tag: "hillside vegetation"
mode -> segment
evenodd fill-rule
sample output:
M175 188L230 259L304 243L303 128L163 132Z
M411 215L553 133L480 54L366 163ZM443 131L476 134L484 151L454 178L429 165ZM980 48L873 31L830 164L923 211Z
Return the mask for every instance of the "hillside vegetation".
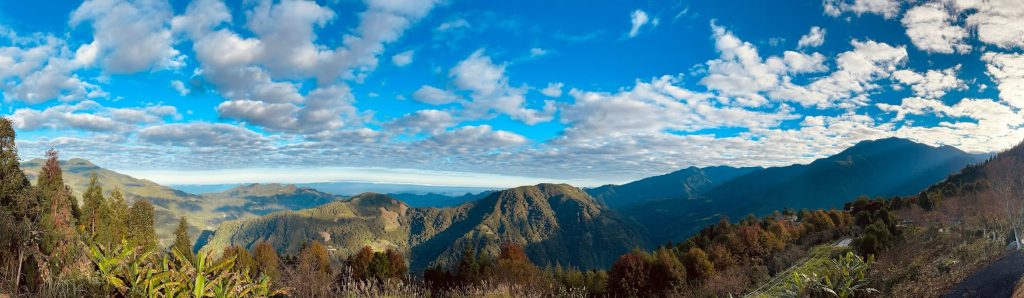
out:
M529 258L539 264L571 264L584 268L609 266L619 255L634 247L644 247L648 243L639 227L611 211L603 208L580 189L562 184L541 184L495 192L482 199L450 208L411 208L400 201L380 194L364 194L342 201L307 210L275 213L259 218L224 223L203 250L215 253L230 245L250 246L260 241L267 241L286 254L298 251L311 239L323 241L335 255L348 255L367 245L380 250L391 247L410 253L412 270L417 271L433 265L449 266L455 263L467 247L486 253L497 254L502 243L521 244Z

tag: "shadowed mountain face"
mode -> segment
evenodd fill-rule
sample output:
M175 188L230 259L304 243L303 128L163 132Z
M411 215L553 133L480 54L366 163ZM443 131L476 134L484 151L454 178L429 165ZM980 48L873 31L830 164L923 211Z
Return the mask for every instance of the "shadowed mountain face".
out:
M695 199L673 199L628 206L621 211L636 219L646 227L655 243L685 238L724 215L736 219L750 214L763 215L786 208L797 209L836 208L860 195L883 196L912 195L939 181L967 166L984 160L988 155L969 154L952 147L933 147L898 138L889 138L862 142L836 155L815 161L809 164L769 168L739 176L709 190Z
M470 246L486 253L497 254L501 243L510 242L522 245L531 259L540 264L562 264L586 268L608 266L620 255L635 247L643 247L648 243L640 228L632 222L605 208L580 189L566 185L542 184L495 192L479 200L448 208L411 208L399 200L382 195L369 193L308 210L280 212L257 218L226 222L203 249L216 254L229 245L250 246L261 240L269 241L286 254L295 254L308 241L315 239L324 241L337 256L345 256L367 245L377 248L396 247L410 254L411 268L418 271L432 265L451 266L456 263L465 247Z
M173 237L172 233L178 222L180 216L186 216L192 226L191 235L196 238L202 230L211 230L226 220L253 217L277 211L310 208L341 199L342 197L292 185L268 184L255 184L239 186L223 192L200 195L186 193L143 179L139 179L97 166L84 159L70 159L61 163L65 183L72 187L73 193L81 200L82 193L88 188L91 174L95 172L105 196L109 196L114 187L119 188L129 204L141 199L149 200L154 204L157 236L163 245L169 245ZM22 164L22 168L31 181L35 184L41 166L46 162L42 159L34 159Z
M688 199L698 196L715 187L738 176L761 170L763 170L759 167L736 168L725 166L701 168L692 167L667 174L647 178L621 185L608 185L585 190L594 198L612 208L621 208L625 206L669 199Z

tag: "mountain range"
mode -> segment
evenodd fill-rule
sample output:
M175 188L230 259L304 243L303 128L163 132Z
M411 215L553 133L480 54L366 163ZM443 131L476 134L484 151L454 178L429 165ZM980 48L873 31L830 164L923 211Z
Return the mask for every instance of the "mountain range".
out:
M156 205L158 236L167 244L179 216L187 216L198 239L195 247L216 254L231 244L250 247L259 241L269 241L283 254L293 254L312 239L324 241L335 255L344 256L367 245L379 249L395 246L409 254L412 270L453 265L467 245L486 253L497 253L499 246L507 241L523 245L530 259L539 264L559 264L581 268L606 267L627 250L682 239L724 216L736 219L751 213L759 216L786 208L836 208L859 195L876 196L912 195L968 166L984 160L990 155L966 153L952 147L933 147L897 138L861 142L833 156L800 165L767 168L693 167L620 185L607 185L585 190L562 184L543 184L454 196L433 193L361 194L348 198L307 187L277 184L246 184L216 193L192 194L104 169L80 158L62 162L66 182L79 197L88 185L89 175L95 171L106 195L117 186L129 201L148 199ZM43 160L23 162L24 171L34 181Z
M484 198L448 208L413 208L399 200L385 195L368 193L308 210L279 212L263 217L225 222L202 249L215 255L231 244L249 247L259 241L268 241L285 254L295 254L310 240L320 240L327 244L331 252L344 257L366 246L380 249L394 247L410 253L410 269L417 271L432 266L452 266L459 260L466 246L471 246L482 253L496 254L503 243L521 244L532 261L541 264L563 264L586 268L609 266L617 257L633 248L646 247L649 243L638 225L612 210L604 208L582 190L565 184L541 184L533 186L524 186L491 193Z
M619 207L620 211L641 223L656 243L682 240L724 216L735 219L748 215L763 216L776 210L791 209L839 208L844 203L862 195L873 197L880 196L885 197L913 195L967 166L984 161L990 154L971 154L949 146L935 147L897 138L889 138L861 142L835 155L805 164L754 170L724 182L698 195L681 195L671 199L641 203Z

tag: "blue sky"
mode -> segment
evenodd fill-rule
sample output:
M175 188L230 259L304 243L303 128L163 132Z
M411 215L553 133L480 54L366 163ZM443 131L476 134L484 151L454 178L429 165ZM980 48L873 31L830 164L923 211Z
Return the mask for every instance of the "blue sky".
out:
M49 148L162 183L315 182L334 180L477 186L509 186L550 180L587 186L625 181L691 166L773 166L800 163L833 154L860 141L895 136L933 145L951 145L972 153L1002 150L1023 140L1024 65L1024 9L1014 1L949 1L841 0L809 1L457 1L412 0L270 1L140 1L98 0L81 2L0 2L0 87L3 113L15 121L23 158L36 158Z

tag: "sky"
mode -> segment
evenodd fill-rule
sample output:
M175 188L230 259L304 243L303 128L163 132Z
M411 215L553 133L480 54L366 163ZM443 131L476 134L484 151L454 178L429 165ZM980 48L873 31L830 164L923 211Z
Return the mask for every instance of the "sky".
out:
M14 121L22 159L40 158L48 148L139 177L170 184L357 181L462 186L502 187L543 182L566 182L581 186L619 183L693 166L783 166L829 156L864 140L898 136L934 146L950 145L974 154L1006 149L1024 139L1024 9L1016 0L633 1L337 0L333 1L213 0L172 0L0 1L0 6L0 112Z

